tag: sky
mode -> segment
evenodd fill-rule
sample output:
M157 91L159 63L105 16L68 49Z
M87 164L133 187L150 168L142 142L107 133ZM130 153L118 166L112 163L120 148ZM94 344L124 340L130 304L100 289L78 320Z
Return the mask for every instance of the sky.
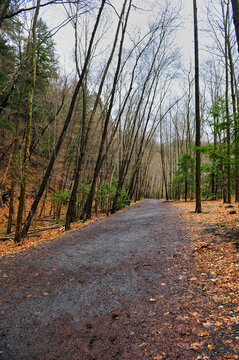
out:
M176 45L181 48L183 60L184 63L188 64L193 61L194 40L193 39L193 4L192 0L182 0L181 4L182 8L180 14L180 19L181 25L175 40ZM74 40L74 33L71 23L59 30L54 37L56 45L56 51L59 56L59 62L62 73L74 73L75 70L73 58ZM41 15L48 24L49 28L53 28L65 20L66 17L64 7L60 6L54 6L43 8ZM139 13L132 12L131 22L132 26L141 26L143 28L151 14L151 10L149 8L149 4L153 4L154 0L150 1L136 0L134 3L147 10L141 12L141 16ZM199 30L201 25L203 26L203 22L205 18L205 11L203 8L201 1L198 8ZM201 46L205 41L205 35L203 31L199 31L199 42L201 39ZM160 1L164 4L164 0Z

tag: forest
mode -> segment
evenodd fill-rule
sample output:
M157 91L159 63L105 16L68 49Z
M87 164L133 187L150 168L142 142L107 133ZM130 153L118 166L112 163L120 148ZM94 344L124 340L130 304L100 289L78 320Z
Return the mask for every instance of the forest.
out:
M185 31L180 1L165 1L123 0L119 2L102 0L2 0L0 6L0 181L1 234L20 243L32 229L47 222L64 225L65 230L69 230L74 222L91 218L93 214L112 214L133 202L146 198L173 200L194 200L199 189L199 198L208 200L221 199L228 204L239 201L239 90L238 86L239 8L238 0L212 0L203 5L203 19L196 21L196 0L190 2L191 20L198 29L200 65L199 69L200 93L195 89L197 68L192 57L186 59L178 39ZM55 37L67 25L75 49L69 49L74 66L70 72L65 70L56 49ZM47 11L60 11L64 14L64 19L52 27L47 20ZM192 41L192 54L196 48ZM200 189L195 185L198 178Z

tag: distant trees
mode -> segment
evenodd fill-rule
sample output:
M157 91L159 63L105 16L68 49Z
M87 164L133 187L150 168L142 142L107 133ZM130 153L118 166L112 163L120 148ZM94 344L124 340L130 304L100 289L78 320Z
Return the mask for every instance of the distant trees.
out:
M208 47L208 56L201 69L200 73L203 90L199 95L202 126L201 131L201 145L195 147L192 143L196 123L195 119L196 115L192 107L195 103L191 99L187 108L187 117L181 103L171 118L163 137L170 131L170 139L163 146L162 157L170 160L170 166L167 159L166 174L166 178L173 172L173 178L168 184L170 195L175 198L184 197L186 190L180 185L179 178L181 163L181 156L188 151L193 155L198 151L201 155L202 160L200 168L201 172L201 186L202 196L212 199L222 197L225 202L231 202L234 196L236 201L238 201L238 125L238 89L237 78L238 60L235 51L235 38L232 29L232 15L230 3L219 0L208 5L208 33L211 37L211 43ZM185 78L188 84L188 94L191 94L191 83ZM172 159L172 148L175 148L176 161ZM190 189L192 199L197 187ZM195 167L191 172L195 173Z

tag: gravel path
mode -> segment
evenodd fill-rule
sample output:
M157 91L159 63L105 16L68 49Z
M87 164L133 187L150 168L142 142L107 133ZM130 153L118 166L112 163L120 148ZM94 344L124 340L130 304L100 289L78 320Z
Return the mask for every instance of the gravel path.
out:
M182 345L181 337L186 336L185 324L180 317L190 301L198 295L196 281L192 289L190 279L193 273L193 265L187 253L187 237L183 222L177 209L162 201L146 200L129 209L115 214L79 230L66 234L61 238L14 256L3 258L0 263L2 279L1 294L2 304L0 313L1 317L1 330L0 359L52 360L57 359L67 360L160 359L196 359L195 349Z

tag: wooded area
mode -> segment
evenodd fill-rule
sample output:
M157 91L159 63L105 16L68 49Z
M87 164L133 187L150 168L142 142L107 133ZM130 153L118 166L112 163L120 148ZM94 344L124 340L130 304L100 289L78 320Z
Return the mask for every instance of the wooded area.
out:
M51 220L64 225L67 231L75 221L90 219L92 214L113 213L135 201L146 197L171 200L176 199L197 199L196 212L201 212L200 199L222 199L226 203L239 200L239 99L238 80L239 16L238 1L211 0L207 6L207 16L204 26L209 40L207 44L200 44L200 21L197 27L197 5L195 0L191 4L195 28L195 67L184 63L177 41L177 34L184 31L180 19L180 5L177 1L147 2L147 6L139 1L126 0L119 2L76 0L34 1L6 0L0 4L0 202L3 213L1 231L15 238L15 242L19 243L37 223ZM73 54L75 69L74 75L64 75L55 49L54 34L67 23L71 25L75 46ZM42 10L64 8L66 21L52 30L42 17ZM143 26L138 27L133 20L151 11ZM204 56L199 67L197 42L199 37L199 54L203 46Z

